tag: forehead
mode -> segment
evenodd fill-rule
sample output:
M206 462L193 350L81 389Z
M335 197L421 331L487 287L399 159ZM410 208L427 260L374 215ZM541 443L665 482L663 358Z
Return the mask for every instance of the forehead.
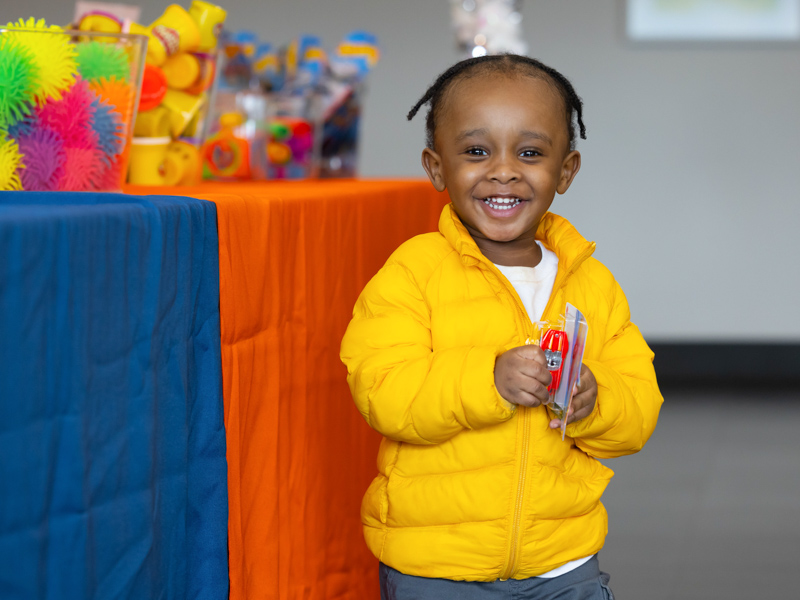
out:
M528 74L480 74L457 81L447 91L437 123L435 137L457 135L461 129L483 128L488 127L495 129L503 127L546 130L551 139L568 139L566 111L563 100L550 81L542 77L535 77Z

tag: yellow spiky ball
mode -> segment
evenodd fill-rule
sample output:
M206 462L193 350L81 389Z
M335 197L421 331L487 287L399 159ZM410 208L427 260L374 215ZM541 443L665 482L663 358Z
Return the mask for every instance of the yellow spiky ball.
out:
M22 156L19 151L18 145L13 139L2 136L0 139L0 190L6 191L11 190L22 190L22 185L18 170L19 169L25 168L22 162Z
M47 26L44 19L29 18L28 20L21 19L15 23L9 23L4 27L13 30L0 35L7 35L12 37L30 52L38 72L35 83L34 95L38 104L42 105L49 98L60 100L63 92L73 84L78 71L76 57L76 51L68 35L64 34L63 28L53 25Z

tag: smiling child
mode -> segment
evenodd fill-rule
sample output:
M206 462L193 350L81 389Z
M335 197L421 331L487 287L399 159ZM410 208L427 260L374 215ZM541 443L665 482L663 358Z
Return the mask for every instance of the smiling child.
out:
M378 458L378 472L361 505L366 542L380 562L381 598L396 600L416 598L548 598L600 599L613 597L596 558L607 532L607 515L600 498L613 472L595 459L636 453L653 432L662 400L652 365L653 356L630 317L625 296L609 271L590 255L595 249L564 219L548 211L556 195L565 193L580 169L581 157L575 146L575 121L583 138L582 102L566 77L536 60L512 54L466 59L443 73L408 115L430 102L422 164L435 189L448 192L451 202L441 213L438 232L418 236L401 245L363 290L342 343L341 355L356 405L369 424L384 436ZM547 411L549 375L543 350L528 344L538 320L555 320L570 302L586 316L589 328L579 385L574 392L564 441L560 434L561 422Z

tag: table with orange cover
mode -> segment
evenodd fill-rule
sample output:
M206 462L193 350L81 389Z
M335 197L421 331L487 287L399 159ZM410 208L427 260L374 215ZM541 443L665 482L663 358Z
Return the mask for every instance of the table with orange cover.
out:
M235 600L258 598L366 599L378 597L377 562L363 542L359 511L362 496L375 473L379 435L370 429L354 407L338 355L340 342L361 289L399 244L416 234L435 230L446 195L437 193L427 181L333 180L304 182L216 183L184 188L126 187L129 194L181 195L213 201L217 208L219 237L220 313L223 387L228 467L230 597Z

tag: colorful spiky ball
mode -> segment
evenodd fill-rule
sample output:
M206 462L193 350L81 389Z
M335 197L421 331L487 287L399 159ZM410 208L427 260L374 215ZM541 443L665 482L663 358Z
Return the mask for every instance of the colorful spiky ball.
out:
M65 148L65 163L63 173L58 185L60 190L89 191L97 188L96 183L102 172L101 152L94 148Z
M30 134L37 126L35 112L19 120L15 123L7 128L8 136L16 139L22 136Z
M64 171L66 156L61 136L54 131L44 128L38 128L18 138L19 149L25 163L25 169L20 170L20 176L23 188L27 190L48 191L55 191L64 176Z
M114 190L119 188L127 160L126 138L129 134L135 108L136 90L130 82L131 77L128 52L111 41L88 41L83 37L75 38L54 26L48 27L43 20L30 19L7 25L10 30L0 33L0 189L59 190Z
M115 78L124 81L128 81L130 77L129 59L124 49L112 44L95 41L89 41L76 45L77 54L76 58L79 72L84 80L92 82L102 78L107 79Z
M108 104L95 97L91 107L93 111L93 127L98 139L98 147L104 154L104 161L108 167L111 158L117 155L121 152L124 141L123 134L123 127L119 114Z
M3 34L26 48L32 56L37 69L34 85L34 93L37 103L42 104L49 98L59 99L62 93L72 85L77 73L76 52L69 36L65 34L63 28L53 25L47 26L44 19L31 18L26 21L22 19L15 23L8 23L5 27L11 30Z
M90 90L87 82L79 79L69 90L64 93L61 99L50 98L37 110L36 117L41 126L54 130L60 134L66 148L79 148L90 149L96 147L98 142L98 137L93 128L93 110L92 105L96 97Z
M100 190L118 190L122 181L122 156L118 156L110 158L110 164L103 165L95 180L95 189Z
M4 136L0 136L0 190L6 191L11 190L19 190L23 189L18 170L25 168L19 149L17 142Z
M30 115L35 98L34 94L37 75L37 68L31 54L25 47L11 37L0 33L0 129L6 130L19 121Z
M116 112L121 116L123 122L131 123L133 114L135 93L133 87L126 81L112 77L109 79L102 78L89 84L91 90L104 102L114 107Z

